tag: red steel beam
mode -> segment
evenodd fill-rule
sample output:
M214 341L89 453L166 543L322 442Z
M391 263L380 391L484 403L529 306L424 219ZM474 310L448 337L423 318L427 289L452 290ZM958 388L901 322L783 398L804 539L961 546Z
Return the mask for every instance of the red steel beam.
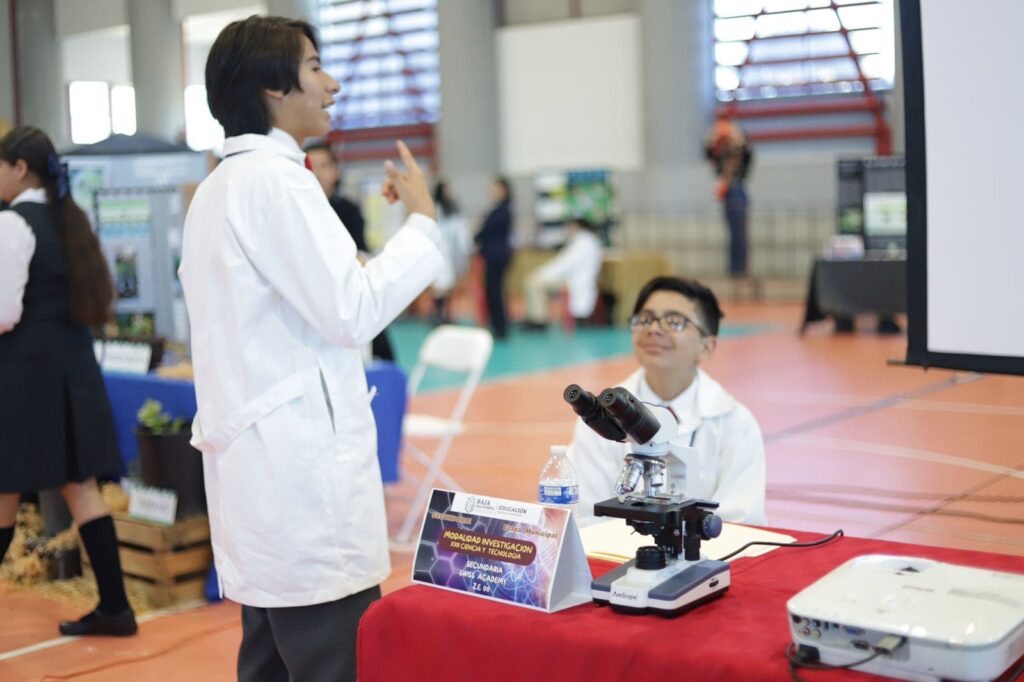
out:
M393 148L383 148L379 149L362 149L350 150L344 149L339 153L336 154L336 159L342 162L352 162L395 159L398 153ZM433 164L434 148L432 144L419 144L409 146L410 152L416 157L428 159Z
M799 38L824 35L834 35L839 31L833 30L823 30L821 31L809 31L768 36L759 37L755 35L753 38L747 39L727 41L720 41L724 44L731 43L748 43L754 40L761 42L773 40L779 40ZM852 32L872 30L879 30L878 26L868 26L859 28L848 28L848 32Z
M383 140L416 137L433 137L434 131L433 124L423 123L384 127L343 130L333 130L328 136L329 143L344 142L353 142Z
M426 7L413 7L411 8L394 10L390 10L380 15L389 18L423 11ZM358 18L349 19L333 21L325 26L342 26L354 23L358 23L367 18L376 18L368 15L362 15ZM334 3L336 5L342 3Z
M750 134L752 140L759 141L870 136L875 138L876 153L883 155L891 154L891 131L883 114L884 102L875 95L860 63L860 57L868 54L855 52L849 36L851 30L845 26L839 13L841 8L882 4L877 0L863 0L842 5L832 0L826 9L832 9L840 27L835 31L805 32L805 35L839 34L844 38L847 48L846 57L852 60L857 71L857 80L862 83L865 105L850 109L848 103L823 103L812 109L813 105L790 105L788 115L818 114L851 111L866 111L871 113L875 121L874 126L848 126L828 128L806 128L799 130L762 131ZM749 113L741 113L740 102L735 99L727 105L718 109L717 114L729 117L765 117L786 115L786 106L746 108ZM743 41L748 45L747 57L738 68L742 70L745 66L761 64L776 64L840 58L845 55L836 55L795 59L781 59L752 62L750 44L762 40L755 32L754 36ZM760 16L808 12L811 8L802 8L790 10L767 11L762 7L758 12L741 16L751 17L757 20ZM774 36L766 39L779 39L797 36ZM809 85L819 81L812 80L798 85Z
M757 18L761 16L775 16L787 14L802 13L824 9L835 9L829 5L824 7L805 7L794 9L768 11L762 10L755 13L741 14L730 16L716 16L715 19ZM841 9L849 7L853 7L882 4L880 0L863 0L859 2L853 2L837 6L834 8Z
M857 112L870 112L882 107L877 100L873 102L863 99L852 102L829 102L777 105L741 105L734 110L726 106L720 107L715 111L719 116L730 114L737 118L757 118L802 115L812 115Z
M852 58L857 59L866 56L881 54L877 52L861 52L852 56L848 53L843 53L828 55L820 55L752 61L746 61L740 65L736 65L736 68L741 68L753 66L808 62L813 61L821 61Z
M875 137L880 133L876 125L862 125L860 126L838 126L822 128L804 128L784 130L773 130L748 132L747 136L753 141L758 142L809 139L863 137Z

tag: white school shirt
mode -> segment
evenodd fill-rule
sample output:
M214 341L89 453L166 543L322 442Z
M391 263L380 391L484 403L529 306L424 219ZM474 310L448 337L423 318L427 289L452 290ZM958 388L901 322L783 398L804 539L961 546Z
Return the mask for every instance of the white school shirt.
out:
M28 279L30 265L36 246L36 241L33 230L18 213L10 210L0 211L0 334L11 331L20 321L23 310L23 298ZM23 191L11 202L11 206L24 202L47 203L45 188L31 188Z

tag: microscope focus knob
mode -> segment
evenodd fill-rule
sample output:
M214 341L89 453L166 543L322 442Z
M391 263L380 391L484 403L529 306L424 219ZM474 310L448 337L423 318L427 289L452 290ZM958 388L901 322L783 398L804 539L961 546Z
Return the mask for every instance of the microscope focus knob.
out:
M704 540L709 540L717 537L721 534L723 527L723 523L721 518L714 514L709 514L702 519L701 528L701 534Z

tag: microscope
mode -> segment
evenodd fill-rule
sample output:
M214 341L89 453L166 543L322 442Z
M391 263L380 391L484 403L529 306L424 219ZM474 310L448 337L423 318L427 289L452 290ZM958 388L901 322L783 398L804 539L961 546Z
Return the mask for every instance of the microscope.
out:
M700 543L721 535L722 521L713 511L719 503L686 498L673 489L665 490L666 456L669 452L669 443L679 433L676 415L669 408L642 403L626 389L620 387L605 389L597 397L573 383L565 389L563 397L585 424L607 440L631 443L616 484L616 497L594 504L594 515L621 518L638 533L652 536L655 544L638 548L635 559L592 581L592 599L599 604L610 604L613 610L625 613L654 613L665 616L675 616L722 596L731 584L728 563L701 558Z

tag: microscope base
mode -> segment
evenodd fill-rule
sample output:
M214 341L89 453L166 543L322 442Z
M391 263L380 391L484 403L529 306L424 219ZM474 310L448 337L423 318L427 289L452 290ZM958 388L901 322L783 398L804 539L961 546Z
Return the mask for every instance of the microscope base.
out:
M592 581L592 597L597 604L608 604L617 612L640 614L649 612L668 617L676 616L720 597L728 590L730 583L730 572L728 563L706 559L694 562L676 561L661 569L655 570L636 569L634 559Z

